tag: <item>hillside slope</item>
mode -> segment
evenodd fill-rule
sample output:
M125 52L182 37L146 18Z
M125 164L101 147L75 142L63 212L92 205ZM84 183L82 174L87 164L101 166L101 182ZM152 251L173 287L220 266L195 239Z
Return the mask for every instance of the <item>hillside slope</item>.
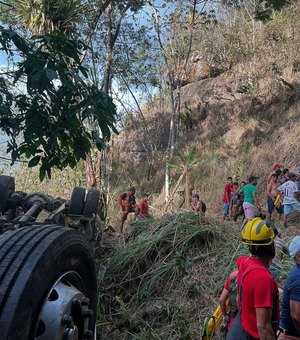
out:
M195 190L208 192L214 201L218 199L215 193L220 195L225 178L230 175L239 175L245 181L251 173L260 177L261 190L264 190L266 173L272 168L273 164L280 162L286 167L297 170L300 159L300 149L296 147L300 134L299 88L298 83L299 73L286 70L287 74L285 78L271 77L258 78L256 92L252 94L239 92L247 76L246 72L242 78L242 66L233 70L225 73L215 78L206 79L188 84L181 89L181 115L186 118L179 121L179 141L177 146L183 153L191 150L192 146L196 146L198 156L202 157L202 162L192 170L192 185ZM140 142L148 138L141 130L136 130L131 124L126 127L117 138L113 150L115 160L118 164L117 172L126 174L126 178L134 184L147 190L159 192L163 186L164 159L163 154L167 144L169 111L162 112L156 111L147 118L147 129L157 150L153 155L153 160L149 159ZM180 174L173 174L174 182Z
M230 175L239 175L245 181L251 173L260 176L259 186L262 192L265 187L265 176L275 163L280 162L286 167L297 170L300 159L300 151L296 146L300 133L299 111L300 77L299 57L297 53L300 40L300 24L298 19L300 11L300 4L296 2L289 7L279 12L274 12L271 20L265 23L245 21L239 12L233 21L226 21L221 25L212 26L212 30L205 32L212 37L204 37L200 30L188 67L191 75L189 79L185 79L185 86L181 87L179 96L175 95L180 101L180 110L177 121L177 148L186 155L194 145L197 150L197 156L202 157L202 162L192 170L192 185L195 190L205 193L213 201L219 200L225 178ZM126 187L128 182L138 186L140 190L145 190L158 193L162 191L164 183L165 153L167 147L171 112L166 92L143 107L144 116L129 119L125 127L115 139L112 149L113 155L112 179L116 179L119 186ZM201 49L201 39L209 39L212 49ZM215 54L214 48L218 51L218 43L223 40L224 56ZM209 60L217 61L220 73L209 72L214 66ZM231 66L221 67L222 57L224 61L229 59L234 61ZM180 174L172 172L171 184L174 186ZM199 59L196 53L197 47L201 51Z

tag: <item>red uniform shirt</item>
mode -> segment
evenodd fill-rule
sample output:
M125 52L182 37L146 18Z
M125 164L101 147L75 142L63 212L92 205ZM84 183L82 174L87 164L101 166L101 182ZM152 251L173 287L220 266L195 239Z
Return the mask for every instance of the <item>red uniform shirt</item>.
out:
M238 284L242 284L242 292L241 307L242 311L241 316L241 322L244 329L254 338L259 339L259 336L257 328L256 312L256 308L271 308L275 314L277 321L279 320L279 310L278 287L276 282L267 268L259 259L245 256L238 257L237 264L239 269L238 278ZM243 275L250 267L254 268L246 274L243 280Z

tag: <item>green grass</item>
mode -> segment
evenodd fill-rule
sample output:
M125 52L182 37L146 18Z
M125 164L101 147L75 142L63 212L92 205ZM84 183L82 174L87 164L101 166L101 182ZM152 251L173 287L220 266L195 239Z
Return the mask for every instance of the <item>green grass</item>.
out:
M109 255L111 262L104 281L100 288L101 292L99 330L109 338L120 339L195 339L201 330L205 317L212 312L217 304L217 297L228 275L234 267L237 256L246 252L245 248L239 245L239 232L237 227L229 223L223 224L213 218L207 217L200 218L192 212L184 211L178 214L167 214L159 219L151 219L137 222L130 225L125 240L125 244L121 242Z

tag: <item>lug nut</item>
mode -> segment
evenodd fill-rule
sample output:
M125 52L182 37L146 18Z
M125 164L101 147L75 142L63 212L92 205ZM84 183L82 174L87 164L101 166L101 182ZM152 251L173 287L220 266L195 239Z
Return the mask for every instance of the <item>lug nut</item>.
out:
M76 298L74 298L72 302L73 307L81 307L81 301Z
M91 339L92 338L94 334L93 335L93 331L89 330L87 330L84 334L84 338L87 339Z
M64 315L63 318L63 323L65 326L69 326L73 324L73 319L72 317L68 315Z
M84 306L88 305L89 303L89 298L83 297L81 300L81 305Z
M93 315L93 311L89 309L85 309L87 310L83 310L83 316L84 318L88 318L92 316Z

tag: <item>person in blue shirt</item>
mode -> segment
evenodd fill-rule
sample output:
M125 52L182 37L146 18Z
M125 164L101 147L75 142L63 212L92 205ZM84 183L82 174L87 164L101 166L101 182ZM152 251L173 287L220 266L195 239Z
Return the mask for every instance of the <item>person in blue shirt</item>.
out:
M283 292L282 299L282 303L280 317L280 323L279 328L280 334L278 338L280 340L293 340L300 339L300 236L295 236L292 240L289 246L289 252L291 257L295 262L295 264L291 270L285 282Z

